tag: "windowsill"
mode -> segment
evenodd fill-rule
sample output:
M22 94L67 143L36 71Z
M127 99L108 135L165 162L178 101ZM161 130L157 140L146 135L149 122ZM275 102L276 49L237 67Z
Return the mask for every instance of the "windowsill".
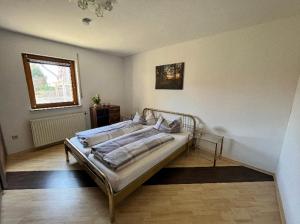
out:
M40 108L34 109L30 108L30 112L42 111L55 110L66 109L71 108L69 109L82 107L81 103L80 105L63 106L57 107L44 108Z

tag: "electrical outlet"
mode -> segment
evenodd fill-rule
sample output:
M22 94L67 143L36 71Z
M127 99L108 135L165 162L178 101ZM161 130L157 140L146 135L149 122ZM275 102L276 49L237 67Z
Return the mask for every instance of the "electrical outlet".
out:
M17 140L18 139L18 135L13 135L12 138L12 140Z

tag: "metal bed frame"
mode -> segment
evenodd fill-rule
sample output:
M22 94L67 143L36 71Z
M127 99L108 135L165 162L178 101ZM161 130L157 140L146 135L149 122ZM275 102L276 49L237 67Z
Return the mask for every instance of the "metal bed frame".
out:
M170 114L178 116L182 118L183 129L192 133L192 138L187 140L189 141L186 144L180 147L170 155L166 158L151 168L121 190L117 192L114 191L110 182L106 175L100 170L91 162L88 159L81 151L76 148L69 139L65 139L64 143L66 156L66 161L69 162L69 151L78 162L87 172L96 183L99 187L108 197L109 211L110 221L114 223L115 215L115 206L119 203L151 177L161 169L166 166L169 162L173 160L179 155L186 150L189 150L189 147L195 143L196 122L195 118L191 115L182 113L179 113L162 110L150 108L145 108L143 111L143 115L149 111L154 114L156 118L161 114Z

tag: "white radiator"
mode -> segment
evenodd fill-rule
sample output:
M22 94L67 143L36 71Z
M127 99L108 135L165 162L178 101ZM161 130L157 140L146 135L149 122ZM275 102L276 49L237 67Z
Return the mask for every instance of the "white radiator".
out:
M79 131L85 130L86 128L85 113L73 113L73 114L44 118L40 119L30 120L30 122L32 133L34 145L36 147L58 142L70 137L74 136L75 133Z

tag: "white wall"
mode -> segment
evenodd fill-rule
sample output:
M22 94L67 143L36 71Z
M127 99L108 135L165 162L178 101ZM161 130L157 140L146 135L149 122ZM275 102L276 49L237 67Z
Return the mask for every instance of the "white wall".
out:
M130 113L141 109L146 106L188 113L198 116L206 124L208 129L226 136L224 155L268 171L275 171L285 132L288 121L300 68L300 16L272 22L183 43L145 52L125 59L125 87L127 94L126 112ZM185 62L184 90L155 90L155 65Z
M277 181L285 213L285 217L288 224L296 224L300 223L300 215L299 211L300 207L300 146L300 78L298 82L298 87L296 93L294 102L290 118L279 161L276 174L277 178Z
M29 119L44 117L72 112L87 111L90 104L90 97L100 92L104 102L120 105L122 110L124 103L123 59L118 57L108 55L97 52L44 40L14 33L8 31L0 30L0 122L2 126L6 144L8 149L8 153L18 152L33 147L31 133L29 126ZM70 59L75 59L78 52L80 59L81 83L83 92L82 107L70 109L64 109L30 112L30 104L22 61L21 53L30 53ZM16 140L12 140L11 135L17 135L20 137ZM88 125L90 119L87 117Z

